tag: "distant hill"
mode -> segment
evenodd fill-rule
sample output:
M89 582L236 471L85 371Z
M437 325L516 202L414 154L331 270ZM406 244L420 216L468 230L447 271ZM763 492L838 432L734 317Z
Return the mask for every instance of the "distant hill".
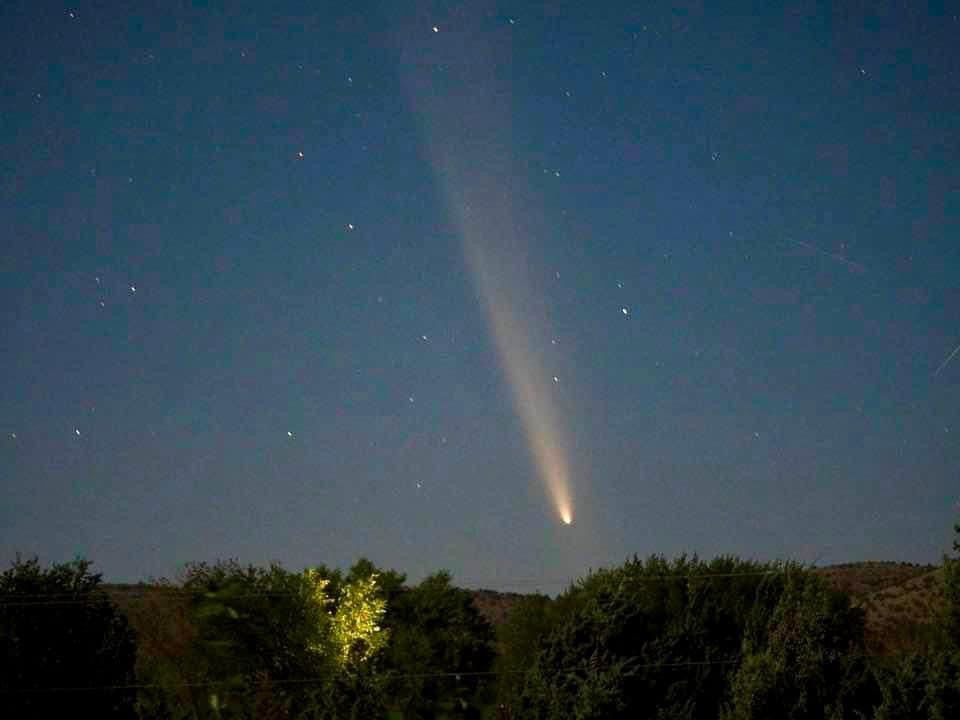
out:
M944 605L942 566L889 562L863 562L831 566L817 569L834 587L850 594L855 604L865 610L867 648L869 652L882 654L911 649L930 636L933 623Z
M897 586L935 570L940 566L887 561L867 561L855 563L846 563L815 568L815 572L822 575L837 589L848 593L855 598L863 598L875 592Z
M484 589L470 591L473 595L473 602L479 613L492 625L496 627L503 623L507 618L512 610L525 595L517 593L505 593Z

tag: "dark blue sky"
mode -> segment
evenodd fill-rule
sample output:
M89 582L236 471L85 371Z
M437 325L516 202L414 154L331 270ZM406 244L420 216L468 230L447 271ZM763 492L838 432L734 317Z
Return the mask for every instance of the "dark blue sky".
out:
M549 3L59 2L9 0L0 7L2 82L0 172L0 459L3 469L0 557L35 553L47 561L86 555L112 580L175 574L184 561L220 558L345 566L362 555L416 577L445 566L464 584L551 591L585 570L637 553L689 551L838 562L865 559L936 561L947 546L960 495L960 355L943 365L960 340L960 6L934 3L720 3ZM576 523L560 524L534 462L509 374L464 242L515 255L524 280L497 278L516 292L495 299L523 319L560 424Z

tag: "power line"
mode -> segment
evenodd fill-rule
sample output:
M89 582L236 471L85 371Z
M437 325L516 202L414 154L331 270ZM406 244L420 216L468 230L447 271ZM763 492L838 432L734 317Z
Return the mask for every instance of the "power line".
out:
M0 695L27 694L62 692L90 692L174 688L214 687L230 683L230 680L201 681L165 684L157 683L136 683L116 685L32 688L0 690ZM530 669L522 670L476 671L454 671L419 673L385 673L385 677L390 680L405 679L441 679L445 678L458 679L472 677L494 677L507 675L526 674ZM637 676L636 670L649 669L710 666L735 664L739 662L739 657L730 659L647 663L632 666L633 670L624 674L624 678ZM285 685L308 684L326 681L330 678L323 676L316 676L294 679L264 679L257 681L244 681L248 684ZM555 673L571 673L583 671L584 667L562 669Z
M729 578L738 577L751 577L786 574L790 570L782 570L750 571L743 572L715 573L662 574L625 578L625 582L639 582ZM594 573L575 580L565 579L535 578L524 578L512 579L498 578L482 580L467 579L471 585L481 585L485 583L495 583L503 585L536 584L545 584L549 585L564 584L574 585L589 579L599 573ZM599 572L615 572L615 570L608 571L604 570ZM479 590L484 588L475 588Z
M26 600L0 600L0 607L29 606L61 606L93 604L105 600L113 600L110 592L95 594L82 598L55 600L36 599ZM215 592L207 591L197 592L169 593L165 592L153 593L152 597L171 597L175 599L187 599L209 595L211 599L227 600L261 598L290 597L298 595L298 593L289 592L277 593L246 593L230 595L217 596ZM146 591L143 597L151 596L151 591Z

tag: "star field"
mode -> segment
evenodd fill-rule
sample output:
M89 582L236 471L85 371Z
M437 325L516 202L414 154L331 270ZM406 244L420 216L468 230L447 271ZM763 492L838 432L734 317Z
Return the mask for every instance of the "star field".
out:
M362 555L416 577L446 567L463 583L510 589L520 577L545 589L633 553L694 551L843 562L868 558L936 562L947 545L958 496L960 379L960 21L949 3L914 8L884 3L755 5L527 3L374 3L324 7L302 3L74 3L11 1L0 10L0 52L5 69L0 214L3 229L0 441L6 492L0 511L0 555L37 554L46 561L89 556L110 580L174 574L184 561L233 557L252 562L347 565ZM574 516L560 518L541 484L528 424L549 414L568 464ZM490 252L484 280L467 255ZM512 375L504 337L524 365Z

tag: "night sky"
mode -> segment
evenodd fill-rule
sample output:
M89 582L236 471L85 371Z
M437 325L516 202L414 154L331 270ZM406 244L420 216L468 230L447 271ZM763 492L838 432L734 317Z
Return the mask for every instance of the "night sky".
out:
M5 0L0 8L0 278L0 560L36 554L48 562L88 556L111 581L176 575L186 561L235 557L244 562L347 566L362 555L417 578L444 567L463 585L553 592L588 569L655 552L798 559L822 564L870 559L936 562L949 544L960 488L960 294L960 6L950 3L637 3L592 3L56 2Z

